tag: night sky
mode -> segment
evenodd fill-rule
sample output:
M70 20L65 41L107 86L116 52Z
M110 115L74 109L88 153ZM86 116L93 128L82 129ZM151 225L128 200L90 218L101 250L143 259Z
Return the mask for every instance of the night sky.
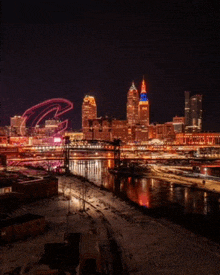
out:
M32 0L22 1L2 0L2 32L3 36L1 50L1 125L9 125L11 116L23 114L26 109L47 99L60 97L68 99L74 103L74 110L68 113L71 127L76 130L81 129L81 108L83 99L86 94L94 95L98 106L98 116L108 116L126 120L126 111L127 93L133 80L139 91L144 74L147 83L148 95L150 102L150 121L161 123L172 120L175 115L184 116L184 91L191 91L191 95L198 94L203 94L203 130L208 131L220 131L220 48L220 18L219 5L210 0L200 1L181 0L173 1L106 0L40 1Z

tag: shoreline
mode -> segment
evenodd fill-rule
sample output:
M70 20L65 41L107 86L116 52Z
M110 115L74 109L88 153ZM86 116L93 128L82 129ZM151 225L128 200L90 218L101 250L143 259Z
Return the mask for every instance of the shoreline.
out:
M185 186L189 186L189 187L204 191L216 193L220 194L220 182L213 180L189 177L179 176L179 175L163 172L159 172L153 171L150 176L153 178L163 180L172 183L176 183Z
M200 234L179 223L175 223L172 219L165 218L149 213L147 215L141 211L139 207L134 207L114 195L111 191L103 190L90 181L86 180L88 187L87 191L85 212L81 212L82 206L79 200L84 180L82 176L77 176L72 174L70 177L64 176L59 176L60 191L58 196L53 198L41 200L16 210L13 215L18 215L24 212L32 212L35 214L44 215L48 223L48 231L41 235L7 245L1 248L2 256L2 274L12 271L20 267L23 271L28 266L30 271L26 274L36 274L37 270L45 268L39 264L43 256L45 243L63 243L65 233L73 233L78 232L87 233L96 230L101 244L112 244L111 239L118 246L106 247L106 251L114 251L113 249L118 249L115 254L113 252L113 259L117 259L121 252L121 258L125 275L127 270L130 275L141 274L146 274L146 270L151 274L159 274L164 270L171 275L183 273L186 274L194 274L194 269L203 274L217 274L219 267L219 261L220 249L219 244L206 236ZM104 258L107 264L113 263L109 257ZM71 195L71 200L65 199L63 195L67 196ZM111 234L108 239L108 228ZM62 182L66 187L65 189L61 186ZM193 271L188 267L193 265ZM177 212L174 217L179 217ZM209 228L210 224L206 226Z

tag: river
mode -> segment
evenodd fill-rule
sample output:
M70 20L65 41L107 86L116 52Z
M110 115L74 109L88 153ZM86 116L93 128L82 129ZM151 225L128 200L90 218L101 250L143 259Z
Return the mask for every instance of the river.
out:
M219 231L220 227L220 195L211 192L207 192L193 188L182 186L179 184L164 181L149 177L138 178L132 177L120 177L113 175L108 172L108 168L112 168L115 163L111 160L75 160L70 162L70 171L75 174L83 176L100 187L107 189L122 198L139 207L143 212L156 218L163 218L168 219L197 233L205 236L220 243Z

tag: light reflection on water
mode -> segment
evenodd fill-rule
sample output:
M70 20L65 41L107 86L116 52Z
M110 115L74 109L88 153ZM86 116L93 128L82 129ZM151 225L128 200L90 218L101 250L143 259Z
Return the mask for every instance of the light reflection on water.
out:
M89 161L75 160L70 162L70 170L75 174L84 176L97 185L102 186L111 191L119 195L123 195L132 201L140 205L149 209L153 209L172 204L177 204L184 208L184 213L204 214L202 215L213 214L219 214L219 195L214 194L186 187L173 183L163 181L151 178L134 178L130 177L124 178L118 178L108 172L108 168L112 168L115 163L111 160L87 160Z

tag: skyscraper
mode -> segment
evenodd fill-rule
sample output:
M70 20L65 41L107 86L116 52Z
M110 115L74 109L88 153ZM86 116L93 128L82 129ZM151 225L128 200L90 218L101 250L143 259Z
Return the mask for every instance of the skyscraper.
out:
M201 132L202 128L202 95L198 95L198 94L191 97L189 96L190 94L190 92L185 92L185 132Z
M97 117L97 108L95 98L92 96L86 95L84 98L82 106L82 128L83 128L88 125L88 120L91 119L96 119Z
M141 89L140 98L138 108L138 116L140 125L145 126L149 126L149 103L146 90L146 84L144 79L143 78Z
M128 92L127 99L127 116L128 126L133 126L137 124L138 122L138 112L139 96L138 91L135 86L133 81L131 86Z
M190 124L190 93L189 91L185 91L185 126L189 126Z

